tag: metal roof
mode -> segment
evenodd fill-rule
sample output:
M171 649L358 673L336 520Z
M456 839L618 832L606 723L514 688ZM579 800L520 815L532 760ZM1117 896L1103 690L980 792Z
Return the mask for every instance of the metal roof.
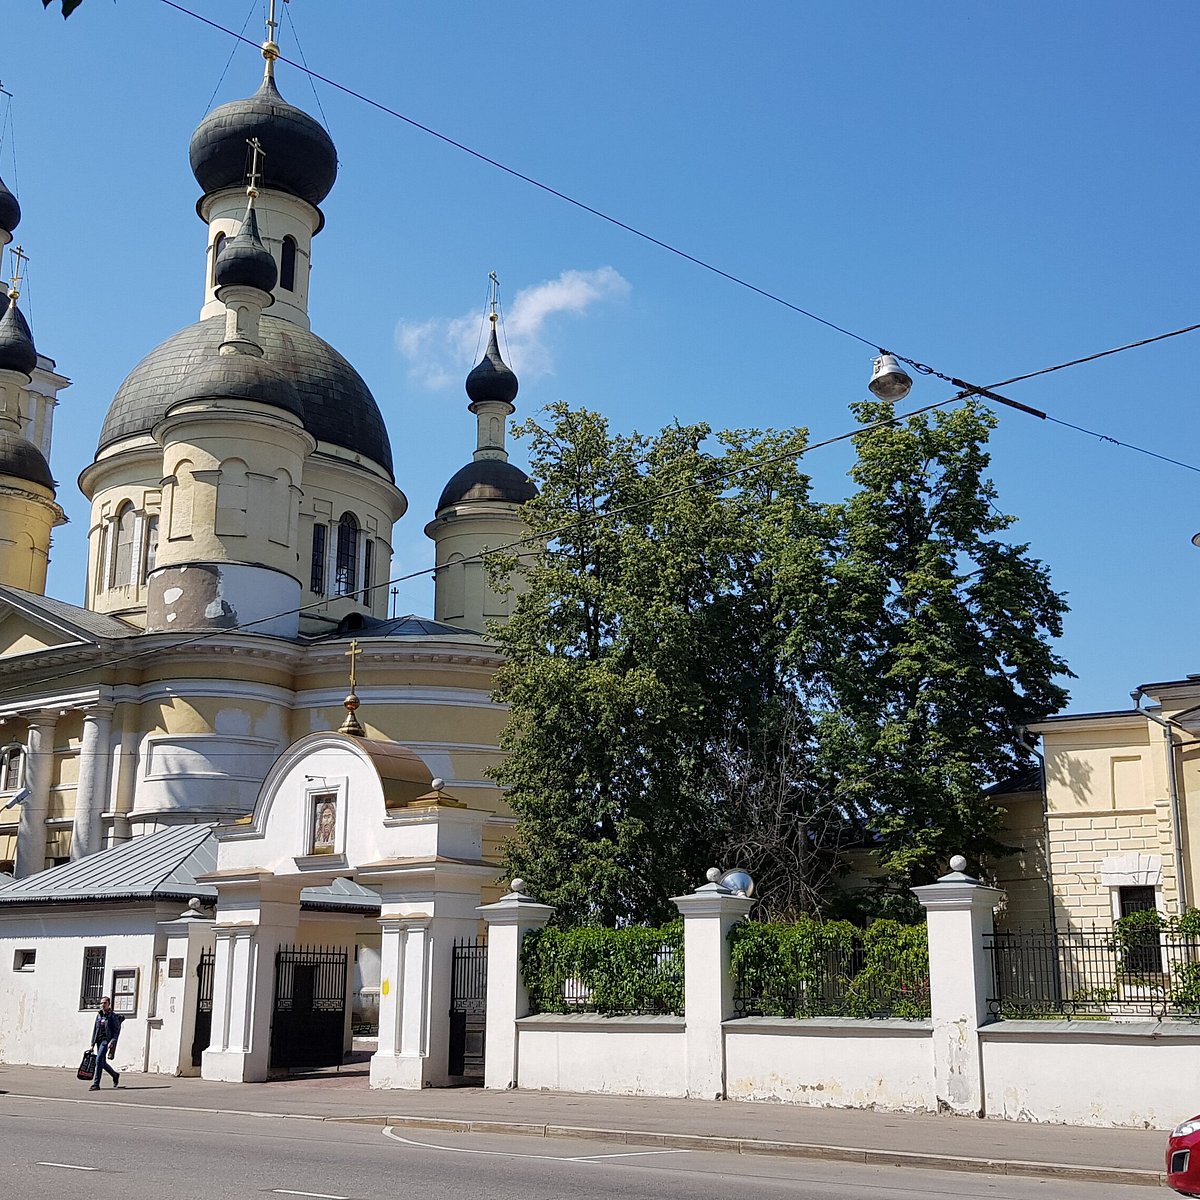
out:
M143 900L217 900L216 886L196 881L197 877L217 870L217 843L209 823L169 827L153 834L145 835L102 852L17 880L0 884L0 905L54 904ZM300 894L302 908L378 911L378 894L352 880L339 878L326 886L304 888Z
M145 632L117 618L101 613L94 612L61 600L8 586L0 587L0 601L7 601L16 609L42 615L53 623L70 625L86 636L106 638L125 638L137 636Z
M314 643L333 641L353 637L360 639L383 638L405 638L422 639L432 637L451 637L479 642L483 640L478 633L465 627L453 625L413 614L384 619L360 612L355 612L342 619L337 629L316 636L308 640Z

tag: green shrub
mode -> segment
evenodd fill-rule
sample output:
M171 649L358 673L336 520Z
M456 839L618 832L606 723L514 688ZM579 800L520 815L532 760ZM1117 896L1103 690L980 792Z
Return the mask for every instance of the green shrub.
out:
M743 1011L769 1016L794 1017L845 1016L858 1018L888 1016L916 1019L929 1016L929 975L926 927L881 918L862 930L845 921L822 921L804 917L789 923L743 922L730 932L732 966L736 989Z
M631 927L615 929L588 926L564 930L548 928L527 933L521 948L521 965L533 1012L595 1011L610 1014L683 1013L683 933L682 920L660 928Z

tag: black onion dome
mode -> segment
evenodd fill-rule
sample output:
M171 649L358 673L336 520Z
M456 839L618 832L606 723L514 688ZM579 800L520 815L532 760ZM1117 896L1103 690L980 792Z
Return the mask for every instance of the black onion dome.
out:
M37 363L38 356L27 326L15 304L10 300L0 318L0 369L32 375Z
M16 198L0 178L0 228L10 233L16 229L21 219L21 208Z
M449 506L465 501L497 501L520 504L537 497L537 488L525 473L507 461L496 459L480 459L467 464L452 477L443 490L435 511L439 512Z
M6 476L42 485L53 492L56 486L46 459L38 448L17 433L7 430L0 430L0 476Z
M215 282L218 287L241 286L255 288L266 293L272 292L278 280L278 269L274 259L261 241L255 212L251 207L237 235L224 241L215 266Z
M337 176L337 155L331 138L315 119L282 99L272 79L267 78L254 96L221 105L206 116L192 135L189 151L192 172L206 194L244 184L247 172L247 140L258 137L263 151L262 186L295 195L316 206L330 193Z
M367 385L348 361L316 334L267 313L259 321L258 341L270 363L290 380L302 400L305 428L314 438L348 450L392 472L392 451L381 413ZM98 450L130 437L148 435L167 410L184 378L196 367L216 356L225 335L225 316L219 315L183 328L149 353L127 376L110 405L98 442Z
M168 403L167 412L186 402L227 399L252 401L284 410L303 420L304 414L303 404L296 389L283 373L266 360L254 355L236 353L222 355L193 369L185 378Z
M484 359L469 372L466 381L466 392L473 403L502 402L512 405L519 388L517 376L503 361L498 345L494 323Z

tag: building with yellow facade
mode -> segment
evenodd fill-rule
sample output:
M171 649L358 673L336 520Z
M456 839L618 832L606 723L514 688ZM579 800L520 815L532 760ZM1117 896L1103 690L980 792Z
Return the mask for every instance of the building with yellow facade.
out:
M190 153L206 240L195 261L204 296L197 320L148 352L112 398L95 454L78 483L91 505L83 606L44 595L52 528L64 520L50 467L53 411L67 379L35 348L13 287L0 319L0 870L20 878L172 826L235 820L250 812L267 770L286 747L309 732L336 728L342 718L352 640L358 643L357 684L367 736L404 742L456 798L488 811L483 854L491 859L512 818L486 770L496 762L504 713L490 698L497 657L485 624L508 615L516 594L490 588L478 554L521 538L520 504L534 493L528 476L507 461L505 431L518 381L501 357L495 333L466 386L477 429L473 458L449 481L426 525L437 564L435 618L387 615L393 529L408 507L395 475L389 434L370 389L348 360L311 329L308 310L312 242L325 224L320 205L337 179L337 152L322 126L280 96L273 74L278 47L267 41L265 74L255 94L212 110L192 135ZM8 243L21 215L15 198L0 183L0 244Z

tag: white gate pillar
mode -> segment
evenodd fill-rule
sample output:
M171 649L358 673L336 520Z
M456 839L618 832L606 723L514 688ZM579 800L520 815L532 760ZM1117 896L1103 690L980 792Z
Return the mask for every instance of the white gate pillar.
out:
M702 886L689 895L671 898L684 918L684 958L686 1085L688 1096L710 1099L725 1097L723 1021L734 1015L734 989L730 966L731 956L728 935L733 926L745 918L753 904L752 898L735 893L714 880Z
M520 964L521 945L527 932L545 927L555 911L552 906L538 903L523 893L524 881L514 878L509 893L493 904L478 907L477 911L488 924L485 1088L505 1089L517 1086L519 1074L517 1020L528 1014L529 1002Z
M951 858L951 871L935 883L911 889L926 909L928 938L935 1084L938 1107L956 1114L984 1116L984 1096L979 1027L988 1020L987 1001L992 968L983 941L993 930L993 912L1005 893L983 885L963 871L967 862L961 855Z
M299 920L299 881L289 883L257 875L219 881L215 932L215 961L211 1042L202 1055L202 1078L227 1082L253 1082L268 1079L270 1064L270 1037L274 1003L276 950L295 939Z

